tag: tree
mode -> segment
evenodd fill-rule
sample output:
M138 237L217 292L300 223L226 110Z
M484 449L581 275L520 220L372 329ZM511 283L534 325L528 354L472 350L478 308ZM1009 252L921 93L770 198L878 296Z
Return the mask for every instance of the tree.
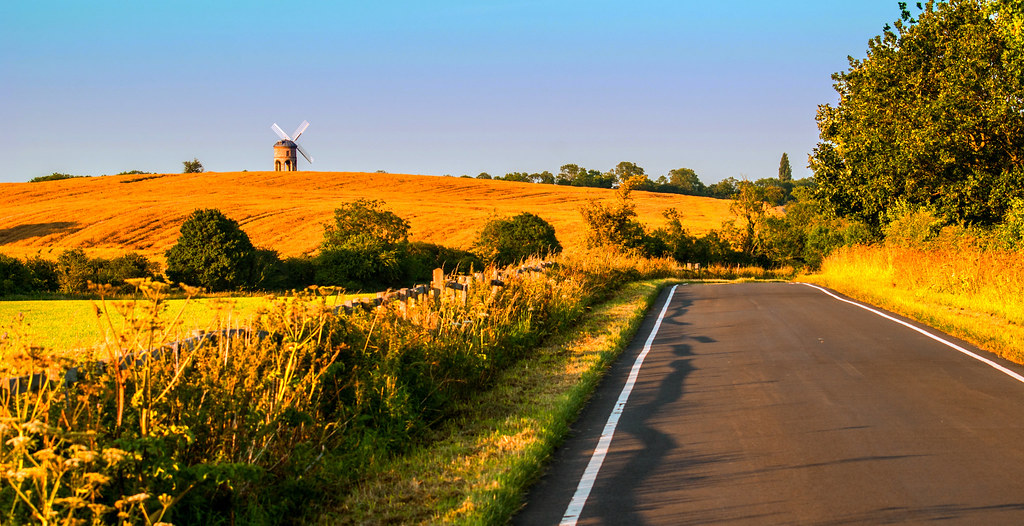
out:
M885 213L901 200L914 207L928 207L945 220L967 224L991 224L1002 219L1013 198L1024 196L1024 90L1019 26L1011 26L1020 21L1019 2L996 2L988 0L954 0L926 3L916 21L901 3L902 18L870 41L866 59L850 59L850 70L832 75L841 100L836 106L824 105L818 108L817 120L821 139L809 160L818 184L818 196L838 215L860 218L877 229L885 220Z
M737 194L740 181L732 177L728 177L716 183L713 183L707 187L707 195L711 197L722 199L731 199Z
M485 172L480 172L476 177L476 179L486 180L490 180L493 178L492 177L489 173Z
M81 248L64 250L58 257L56 266L58 282L60 292L69 293L84 292L88 290L88 281L96 282L97 269L94 261L89 258Z
M394 213L385 209L385 203L380 200L369 200L364 198L343 205L335 209L333 223L326 224L321 245L321 251L326 251L363 246L369 243L392 246L408 242L409 223Z
M779 180L783 182L792 182L792 168L789 161L788 154L784 152L780 160L778 175Z
M619 163L618 163L612 172L615 176L620 184L621 184L628 180L637 176L646 176L643 168L631 162L624 161Z
M200 173L204 172L204 168L200 161L196 157L191 161L184 161L183 164L184 168L183 173Z
M524 212L510 218L496 218L489 220L482 230L474 249L484 260L501 265L510 265L531 256L545 257L561 252L562 248L556 237L554 227L537 215Z
M408 232L410 228L409 223L394 213L384 208L384 201L360 199L341 206L335 210L334 222L326 225L317 261L316 279L319 284L343 286L352 290L374 286L387 286L399 282L404 276L403 265L409 254Z
M704 184L700 180L695 171L689 168L680 168L671 170L668 175L668 184L679 189L679 193L690 195L705 195L707 190Z
M167 275L170 280L196 286L200 286L212 291L229 290L252 285L252 273L256 250L245 232L241 230L238 222L225 216L218 209L200 209L192 212L181 226L180 235L175 245L166 252Z
M635 206L630 197L633 190L643 185L647 180L644 175L635 175L621 183L617 191L618 202L611 204L595 201L581 207L581 213L589 229L587 235L587 245L592 248L605 247L618 251L635 251L645 255L659 255L651 248L656 240L652 238L637 219Z
M555 184L582 187L613 188L616 178L615 174L610 172L606 174L596 170L589 170L574 164L567 164L560 167L560 172L555 178Z

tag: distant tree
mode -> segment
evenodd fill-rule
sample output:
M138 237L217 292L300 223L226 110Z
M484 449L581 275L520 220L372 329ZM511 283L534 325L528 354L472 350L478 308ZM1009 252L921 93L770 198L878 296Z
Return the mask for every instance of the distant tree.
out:
M705 195L707 190L704 184L700 180L695 171L689 168L679 168L670 170L668 178L668 184L679 189L679 193L690 195Z
M732 177L728 177L716 183L711 184L707 188L708 196L721 199L731 199L738 193L740 181Z
M616 181L616 176L613 172L603 173L597 170L589 170L574 164L566 164L561 167L559 173L555 178L555 184L582 187L612 188Z
M122 171L115 175L127 175L146 174L150 174L154 172L150 172L138 170L130 170L128 171Z
M505 174L503 177L500 177L501 180L517 182L534 182L531 174L524 172L513 172Z
M643 168L633 163L624 161L617 164L613 171L612 171L620 184L624 183L627 180L637 176L644 176L645 172Z
M560 167L559 173L556 177L556 184L571 186L578 179L581 172L585 174L586 170L575 164L565 164Z
M65 173L54 172L50 175L36 177L29 180L30 183L49 181L60 180L75 178L86 177L90 176L85 176L73 175Z
M542 184L555 184L555 177L550 171L544 171L540 173L531 174L531 178L534 182Z
M545 257L561 252L562 248L556 237L554 227L540 217L530 213L524 212L510 218L493 218L485 225L474 247L476 252L485 260L501 265L509 265L531 256Z
M783 182L788 182L792 181L792 170L788 156L788 154L784 152L781 157L780 162L778 173L778 179Z
M486 180L490 180L493 178L492 177L489 173L485 172L480 172L476 177L476 179Z
M204 172L204 168L200 161L196 157L191 161L184 161L183 164L184 168L183 173L200 173Z
M249 238L236 221L225 216L218 209L200 209L191 213L181 226L180 235L175 245L166 252L167 277L174 282L180 282L214 291L235 289L252 285L252 271L256 250Z

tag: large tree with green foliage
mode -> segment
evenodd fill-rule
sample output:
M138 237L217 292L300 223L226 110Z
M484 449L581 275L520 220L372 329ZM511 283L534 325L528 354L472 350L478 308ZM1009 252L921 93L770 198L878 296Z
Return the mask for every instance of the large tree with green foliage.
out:
M821 139L810 159L818 185L818 194L836 214L854 216L876 226L884 222L885 211L901 202L933 210L940 217L962 223L986 224L1000 221L1013 198L1024 194L1024 98L1019 7L1010 7L1020 2L984 0L951 0L947 2L926 2L916 20L901 2L902 18L870 41L866 59L850 59L850 70L832 75L840 98L837 106L820 105L817 118Z
M166 252L167 275L170 280L206 288L212 291L235 289L253 284L252 274L256 255L256 251L249 238L236 221L227 217L216 209L199 209L191 213L182 225L177 243Z

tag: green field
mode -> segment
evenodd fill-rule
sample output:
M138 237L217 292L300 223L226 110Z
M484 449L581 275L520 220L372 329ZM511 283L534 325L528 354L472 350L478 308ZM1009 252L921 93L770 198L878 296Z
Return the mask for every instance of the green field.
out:
M94 306L103 307L103 302L91 300L29 300L25 301L0 301L0 336L7 334L11 337L21 339L35 345L58 351L82 350L83 354L102 342L101 323L108 324L105 316L97 317ZM247 326L260 306L267 305L269 301L263 297L234 297L230 298L177 299L168 301L162 317L168 323L180 314L182 335L186 335L194 330L218 327L222 322L229 326ZM124 318L113 305L119 301L108 301L105 305L115 329L120 329L124 322Z

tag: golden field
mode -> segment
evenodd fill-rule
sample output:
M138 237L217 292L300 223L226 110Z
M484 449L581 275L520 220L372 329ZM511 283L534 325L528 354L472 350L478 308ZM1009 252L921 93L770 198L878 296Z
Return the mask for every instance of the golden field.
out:
M343 203L362 198L383 200L391 210L411 223L411 240L431 242L458 248L468 248L491 215L506 216L524 212L536 213L553 225L562 244L569 249L583 245L586 229L578 208L591 200L615 200L614 190L392 173L308 172L236 172L188 174L154 174L94 177L32 183L0 183L0 253L20 257L39 255L54 259L63 249L81 247L91 256L113 257L133 250L162 262L164 252L176 242L182 222L196 208L216 208L239 222L256 246L277 250L284 257L315 251L321 241L324 223L333 219L333 210ZM632 193L640 220L650 228L664 224L662 212L673 207L680 211L685 225L695 234L717 228L729 215L729 200L644 192Z

